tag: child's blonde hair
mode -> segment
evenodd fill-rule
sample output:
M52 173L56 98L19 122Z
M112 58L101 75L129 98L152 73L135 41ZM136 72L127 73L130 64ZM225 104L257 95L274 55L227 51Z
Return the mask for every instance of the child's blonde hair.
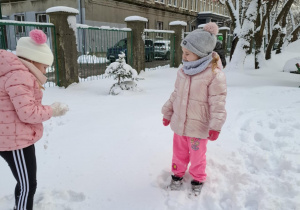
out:
M40 83L39 85L40 89L45 90L45 89Z
M212 58L213 56L212 63L212 69L213 73L216 73L215 69L217 68L219 59L220 59L219 55L216 53L212 53Z

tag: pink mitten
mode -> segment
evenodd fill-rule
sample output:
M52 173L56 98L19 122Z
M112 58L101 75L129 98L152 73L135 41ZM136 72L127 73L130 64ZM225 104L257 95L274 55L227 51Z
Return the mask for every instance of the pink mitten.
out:
M218 137L220 132L212 130L209 130L209 135L208 139L212 141L215 141Z
M170 120L168 120L164 118L163 119L163 124L164 126L168 126L170 124Z

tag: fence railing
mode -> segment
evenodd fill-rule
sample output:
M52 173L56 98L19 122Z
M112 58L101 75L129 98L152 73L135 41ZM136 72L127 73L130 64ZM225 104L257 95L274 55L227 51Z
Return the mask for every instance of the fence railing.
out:
M4 20L0 20L0 49L4 49L15 53L17 41L22 37L29 36L29 32L34 29L38 29L42 30L46 33L47 37L47 43L50 47L54 55L54 61L53 65L48 68L46 75L48 79L47 86L55 86L59 82L58 76L58 72L57 53L56 44L52 45L56 42L55 27L53 24L49 23L27 22L20 21Z
M124 52L129 65L132 65L134 59L132 54L133 50L132 30L129 28L112 28L104 26L100 27L95 27L79 24L77 24L76 40L78 57L77 62L80 80L81 81L92 80L102 78L107 66L118 58L118 54ZM4 20L0 20L0 49L5 49L15 53L17 43L18 39L25 36L29 36L29 32L34 29L41 29L46 33L48 38L47 42L54 54L54 62L52 66L47 69L46 75L48 79L47 86L52 86L59 85L59 73L57 55L55 26L50 23L44 23ZM144 31L143 38L145 42L145 59L147 63L152 65L147 68L151 68L167 64L171 64L171 61L174 61L175 51L175 38L174 31L146 29Z
M145 51L146 61L159 60L167 60L169 65L170 63L172 60L174 63L175 47L175 38L174 31L168 30L160 30L146 29L144 30L145 42Z
M78 61L79 76L81 81L97 79L102 77L108 64L115 61L120 53L123 52L126 54L126 59L132 62L132 54L127 55L127 48L128 46L132 47L132 40L127 40L127 37L133 37L129 35L132 33L131 29L125 28L121 29L117 28L101 27L93 27L81 24L77 24L77 39ZM129 63L130 65L133 63Z

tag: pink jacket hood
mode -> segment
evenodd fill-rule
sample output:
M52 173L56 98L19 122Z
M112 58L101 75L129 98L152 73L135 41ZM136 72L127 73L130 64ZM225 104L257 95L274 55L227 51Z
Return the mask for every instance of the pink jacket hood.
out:
M43 106L41 102L43 94L36 79L26 66L24 66L17 56L4 50L0 50L0 126L0 151L9 151L27 147L33 144L41 138L43 134L43 127L42 122L48 120L52 115L52 110L50 106Z

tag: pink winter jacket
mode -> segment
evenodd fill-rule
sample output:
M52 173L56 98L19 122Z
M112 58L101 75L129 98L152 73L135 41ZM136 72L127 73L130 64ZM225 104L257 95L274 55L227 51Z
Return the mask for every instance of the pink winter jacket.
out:
M8 151L15 150L27 147L33 144L41 138L43 134L43 127L42 122L48 120L52 115L52 110L50 106L43 106L41 102L43 94L37 81L33 74L23 65L16 55L13 54L4 50L0 50L0 151Z
M225 103L227 91L226 79L224 73L221 71L222 67L219 59L218 68L216 68L214 73L211 68L211 64L202 72L192 76L186 75L180 67L177 73L177 78L175 84L175 89L170 98L164 105L162 108L162 113L165 119L171 120L170 125L172 130L177 134L181 136L186 136L206 139L209 135L207 131L211 130L220 131L225 121L226 117Z

